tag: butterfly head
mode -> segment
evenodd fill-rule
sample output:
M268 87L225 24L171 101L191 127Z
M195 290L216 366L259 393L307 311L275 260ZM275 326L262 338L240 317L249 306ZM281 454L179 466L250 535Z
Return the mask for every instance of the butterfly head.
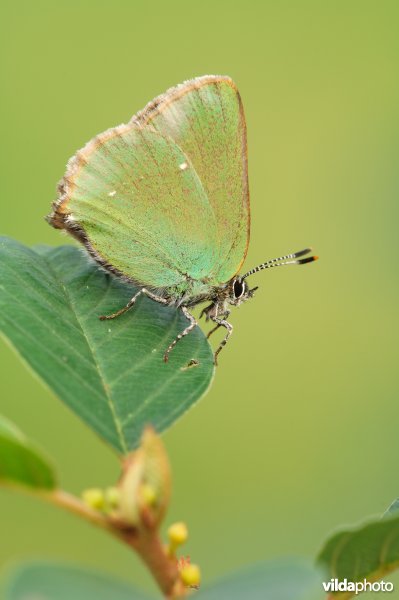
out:
M230 305L239 306L243 302L253 297L254 293L259 287L255 287L250 289L247 283L242 276L238 276L231 281L229 287L227 301Z

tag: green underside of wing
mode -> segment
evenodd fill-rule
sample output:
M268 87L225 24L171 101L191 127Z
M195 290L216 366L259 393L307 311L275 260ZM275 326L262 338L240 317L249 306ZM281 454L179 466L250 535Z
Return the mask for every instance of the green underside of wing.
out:
M62 206L71 222L75 222L84 233L91 248L103 262L109 264L135 282L153 288L168 288L175 295L194 296L194 287L199 292L224 283L232 278L242 264L246 251L248 234L249 208L247 192L245 123L237 90L225 80L219 80L189 90L169 103L147 123L134 121L129 125L109 130L92 142L73 159L66 177L67 198Z
M219 249L219 262L212 276L218 282L228 281L239 269L245 257L248 243L249 227L249 205L247 175L246 134L245 122L238 93L229 78L220 78L218 81L192 88L185 94L178 94L175 99L156 110L148 124L163 134L171 137L191 160L202 183L215 215L217 227L217 242Z
M74 182L74 189L68 205L68 211L84 230L90 243L103 259L134 280L156 288L174 286L185 282L188 276L196 281L207 276L218 262L215 217L199 179L187 158L172 140L148 129L144 130L132 127L129 131L111 138L92 152L86 165L81 168Z

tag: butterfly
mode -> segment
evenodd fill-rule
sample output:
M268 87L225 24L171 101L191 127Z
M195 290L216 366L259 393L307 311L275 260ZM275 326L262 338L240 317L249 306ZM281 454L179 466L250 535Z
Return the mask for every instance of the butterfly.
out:
M124 307L112 314L98 317L103 320L116 318L131 308L139 296L144 295L163 305L175 305L187 317L187 326L168 346L163 357L166 363L174 346L198 325L189 309L200 303L209 302L200 315L216 324L207 337L222 326L226 335L214 353L215 365L219 354L234 330L229 322L230 306L237 306L253 297L256 287L250 289L246 278L260 270L294 264L304 264L316 260L309 249L269 260L240 276L239 272L247 254L250 230L250 211L248 182L246 125L242 103L237 87L229 76L208 75L189 80L172 88L152 101L128 123L109 129L95 137L68 162L66 173L59 185L58 196L47 219L53 227L65 230L83 244L93 259L112 274L138 286L139 290Z

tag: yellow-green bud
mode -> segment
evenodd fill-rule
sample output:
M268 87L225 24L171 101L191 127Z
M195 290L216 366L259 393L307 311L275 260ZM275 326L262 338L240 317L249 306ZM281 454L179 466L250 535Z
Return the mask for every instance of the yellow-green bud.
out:
M168 536L171 546L177 547L183 544L187 541L188 535L188 530L186 524L183 522L178 522L171 525L168 529Z
M181 579L185 585L191 587L195 587L199 586L201 578L200 570L198 566L194 564L188 564L181 569L180 575Z
M144 504L148 506L152 506L156 505L157 497L156 491L152 485L145 483L147 484L142 484L141 489L141 493Z
M82 498L85 504L90 507L96 510L100 510L103 509L105 501L104 494L102 490L98 488L92 488L82 491Z
M105 500L109 508L114 509L118 507L119 506L120 496L120 492L118 488L114 487L110 487L106 489L105 494Z

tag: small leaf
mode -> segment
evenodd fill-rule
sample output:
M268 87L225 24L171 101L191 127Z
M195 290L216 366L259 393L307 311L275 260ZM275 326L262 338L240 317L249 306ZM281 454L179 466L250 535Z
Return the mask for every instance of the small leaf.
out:
M399 517L395 515L361 526L356 529L338 532L327 541L318 558L318 562L329 570L326 581L331 578L336 578L340 581L346 579L351 582L357 582L365 580L372 582L378 580L399 567ZM334 593L334 597L346 600L356 595L351 592Z
M55 476L52 468L33 446L17 428L4 417L0 416L0 484L17 484L37 489L48 490L52 489L56 486Z
M144 510L151 515L152 526L159 525L167 508L170 499L171 477L169 461L164 447L160 438L151 427L147 427L143 434L140 447L124 459L123 472L119 484L119 507L116 513L124 522L136 526L140 526Z
M76 566L42 562L23 565L13 572L6 583L5 600L121 600L149 600L149 596L130 585L96 571Z
M138 445L144 425L151 424L159 432L168 427L205 393L210 384L214 370L211 349L199 327L181 341L172 352L168 364L163 363L163 354L167 346L187 325L186 317L176 308L162 306L142 296L130 311L112 321L100 321L97 316L111 313L125 305L138 289L100 271L78 248L69 247L30 249L9 238L0 238L0 328L21 355L54 392L81 418L119 452L126 453ZM198 366L186 368L191 359L198 361Z
M198 594L199 600L314 600L322 598L322 578L320 573L314 566L299 560L289 559L285 560L273 561L255 565L225 578L208 587L201 588Z

